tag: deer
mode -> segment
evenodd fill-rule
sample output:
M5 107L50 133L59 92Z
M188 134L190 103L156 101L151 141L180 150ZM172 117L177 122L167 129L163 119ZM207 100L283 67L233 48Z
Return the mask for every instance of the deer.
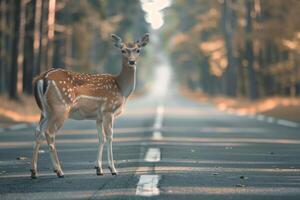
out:
M41 111L40 119L35 131L35 140L31 165L31 179L37 179L37 165L39 150L40 146L45 139L49 148L49 152L54 170L58 178L63 178L64 176L58 156L55 144L55 140L56 134L68 118L78 120L88 119L89 120L95 120L98 136L98 149L95 167L97 176L103 175L102 161L103 155L103 149L106 143L108 158L108 167L112 175L118 175L114 163L112 146L113 138L113 127L114 121L123 111L129 96L134 92L136 83L136 64L142 50L149 42L149 34L147 33L138 41L129 43L123 42L119 36L112 34L111 38L113 45L121 51L122 59L122 67L121 71L118 75L106 74L96 74L80 73L58 68L52 68L36 77L33 82L34 96L37 104Z

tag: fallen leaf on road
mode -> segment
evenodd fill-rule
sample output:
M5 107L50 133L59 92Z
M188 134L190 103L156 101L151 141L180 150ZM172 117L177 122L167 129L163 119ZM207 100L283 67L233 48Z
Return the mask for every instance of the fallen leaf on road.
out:
M240 176L240 180L241 179L247 180L249 178L245 176Z
M237 184L234 186L239 187L245 187L245 185L241 184Z
M19 156L21 157L17 157L17 160L26 160L28 158L24 156Z

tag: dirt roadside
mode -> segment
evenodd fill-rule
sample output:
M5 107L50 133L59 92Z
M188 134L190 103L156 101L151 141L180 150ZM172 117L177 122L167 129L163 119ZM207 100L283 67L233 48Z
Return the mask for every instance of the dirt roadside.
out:
M2 95L1 97L0 95L0 127L2 128L6 128L13 125L20 123L33 123L38 121L40 116L40 112L35 102L34 97L30 96L23 96L18 100L11 100L7 97Z
M214 104L222 110L226 110L230 109L242 114L260 114L273 117L287 120L295 122L300 122L300 97L295 98L285 97L270 97L254 101L244 98L232 98L220 96L215 97L211 97L206 95L199 91L194 92L189 90L185 88L181 88L180 90L183 95L195 101L202 102L210 102Z

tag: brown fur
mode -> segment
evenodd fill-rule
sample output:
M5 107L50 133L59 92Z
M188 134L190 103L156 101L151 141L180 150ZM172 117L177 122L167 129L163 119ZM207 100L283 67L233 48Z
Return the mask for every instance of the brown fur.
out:
M49 147L54 169L58 177L64 177L59 161L55 145L55 136L57 132L63 124L65 120L69 118L81 120L84 119L92 119L96 120L99 142L96 164L97 175L103 175L102 162L104 145L107 143L108 151L109 168L113 176L117 174L114 163L112 147L113 137L113 124L115 117L121 113L129 96L133 91L135 87L136 77L136 68L135 63L140 55L136 48L140 48L146 45L150 39L147 33L142 39L143 43L133 43L129 45L124 44L119 36L112 35L113 44L122 50L122 72L116 76L105 74L92 74L78 73L61 69L51 69L34 78L33 84L35 97L37 102L43 113L35 133L36 141L31 166L31 177L36 178L37 168L38 152L42 141L41 137L44 132ZM41 89L39 80L43 80L42 89ZM126 48L126 51L121 49Z

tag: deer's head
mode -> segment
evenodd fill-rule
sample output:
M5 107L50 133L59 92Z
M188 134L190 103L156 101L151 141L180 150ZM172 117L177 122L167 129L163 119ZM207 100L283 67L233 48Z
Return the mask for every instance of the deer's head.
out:
M127 43L123 42L121 38L118 36L114 34L111 35L114 46L115 46L120 49L123 57L128 61L128 65L133 67L134 66L135 66L137 61L140 54L141 49L148 44L149 40L149 34L145 34L141 39L140 41L137 41L133 43Z

